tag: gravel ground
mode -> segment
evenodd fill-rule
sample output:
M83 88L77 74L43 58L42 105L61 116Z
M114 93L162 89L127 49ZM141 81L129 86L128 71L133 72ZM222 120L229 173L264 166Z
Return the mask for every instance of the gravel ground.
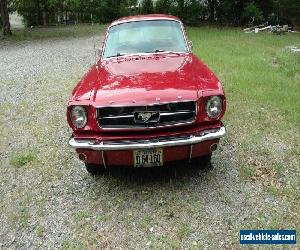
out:
M298 218L290 204L281 197L274 196L264 188L263 183L255 181L245 181L241 175L239 163L239 145L234 125L228 124L229 133L214 156L211 167L199 170L185 166L160 170L141 170L121 169L111 170L103 176L95 178L88 175L72 150L67 144L70 133L65 116L67 101L73 87L94 61L93 44L98 38L81 38L59 39L14 43L0 43L0 116L2 123L0 130L0 248L112 248L239 248L239 229L244 228L272 228L298 225L284 223L291 218ZM30 154L33 160L22 166L14 166L10 160L23 154ZM296 158L294 164L298 164Z

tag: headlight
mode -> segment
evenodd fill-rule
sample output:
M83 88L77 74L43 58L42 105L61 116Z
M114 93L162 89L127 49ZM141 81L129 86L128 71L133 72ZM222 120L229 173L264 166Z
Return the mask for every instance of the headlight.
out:
M82 106L74 106L71 111L70 115L73 126L79 129L84 127L86 125L87 121L87 114L85 108Z
M209 118L215 119L219 117L222 111L222 99L218 96L214 96L209 98L206 104L206 111Z

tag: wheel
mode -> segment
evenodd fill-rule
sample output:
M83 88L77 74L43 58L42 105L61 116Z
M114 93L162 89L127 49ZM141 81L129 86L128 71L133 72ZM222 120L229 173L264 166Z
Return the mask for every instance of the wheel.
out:
M210 166L212 154L211 152L210 154L203 156L192 159L192 163L191 161L193 167L195 167L206 168Z
M94 176L95 175L99 175L103 173L105 169L103 168L105 167L95 164L93 164L85 163L86 169L88 173Z

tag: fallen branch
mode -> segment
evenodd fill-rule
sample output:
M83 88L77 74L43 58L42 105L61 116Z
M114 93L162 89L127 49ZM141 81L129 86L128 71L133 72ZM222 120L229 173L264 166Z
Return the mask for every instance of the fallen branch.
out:
M251 31L256 29L257 28L264 28L262 27L266 26L266 24L261 24L256 26L250 27L243 29L245 31Z
M250 28L246 28L244 29L245 33L253 33L253 32L257 33L261 31L266 31L273 32L275 34L284 34L286 32L290 32L291 27L287 26L289 25L278 26L280 25L275 26L269 25L267 26L263 25L259 25Z

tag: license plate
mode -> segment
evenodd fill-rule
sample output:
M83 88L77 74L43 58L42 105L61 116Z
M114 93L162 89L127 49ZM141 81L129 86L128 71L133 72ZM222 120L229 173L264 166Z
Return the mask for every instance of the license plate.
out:
M149 167L162 166L163 164L163 150L159 148L159 149L139 150L134 150L133 154L134 160L134 167Z

